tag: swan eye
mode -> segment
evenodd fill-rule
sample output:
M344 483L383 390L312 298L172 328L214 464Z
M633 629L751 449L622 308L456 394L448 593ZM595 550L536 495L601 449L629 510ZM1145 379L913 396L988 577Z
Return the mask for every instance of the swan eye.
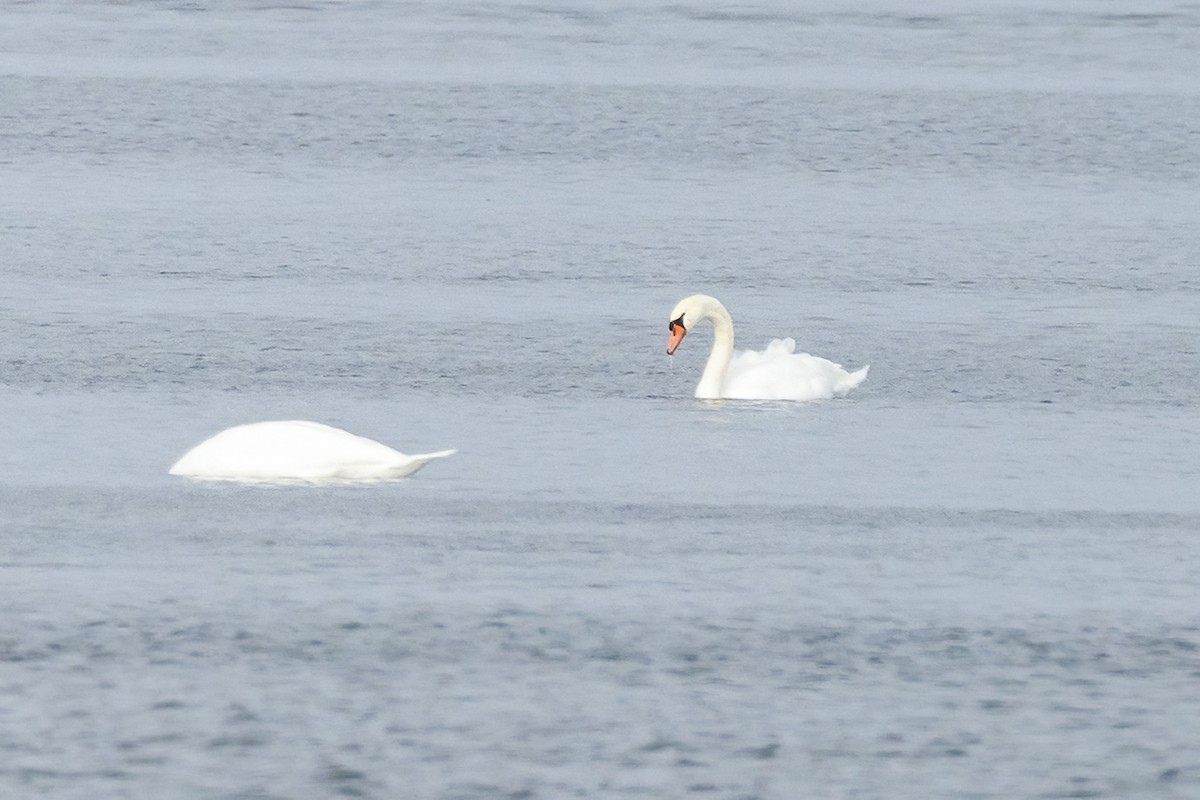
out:
M668 329L672 331L677 324L678 326L686 331L686 327L683 322L684 315L681 315L680 317L673 321L669 323Z

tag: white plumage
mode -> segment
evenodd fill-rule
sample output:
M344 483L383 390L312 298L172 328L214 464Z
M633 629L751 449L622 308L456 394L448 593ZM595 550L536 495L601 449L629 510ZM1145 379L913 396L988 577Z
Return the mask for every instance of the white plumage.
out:
M411 475L433 459L451 455L454 450L415 455L407 455L380 443L321 423L297 420L252 423L229 428L204 441L189 451L170 468L169 474L204 479L233 480L252 482L291 481L354 481L395 479Z
M699 322L706 320L712 323L714 330L713 346L695 393L696 397L706 399L738 399L803 401L843 396L867 378L869 366L850 372L832 361L805 353L796 353L794 339L774 339L764 351L733 351L733 321L725 307L715 298L705 295L692 295L680 301L671 312L667 354L673 353L688 331Z

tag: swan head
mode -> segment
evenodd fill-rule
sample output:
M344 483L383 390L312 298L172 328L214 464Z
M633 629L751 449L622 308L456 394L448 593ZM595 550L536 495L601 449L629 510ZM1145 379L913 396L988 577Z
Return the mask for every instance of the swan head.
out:
M722 314L727 317L728 313L720 302L714 298L706 295L696 294L680 300L673 309L669 317L669 337L666 350L668 355L672 355L682 341L688 330L703 319L712 319L716 316Z

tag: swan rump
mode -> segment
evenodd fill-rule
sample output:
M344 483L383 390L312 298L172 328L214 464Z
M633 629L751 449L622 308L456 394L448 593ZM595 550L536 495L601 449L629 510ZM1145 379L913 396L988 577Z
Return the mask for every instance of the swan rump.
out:
M416 455L407 455L375 441L317 422L293 420L254 423L233 427L220 432L190 450L170 468L169 474L199 479L226 480L249 482L283 482L298 481L319 482L391 480L411 475L432 460L454 454L455 449Z
M712 349L695 392L696 398L713 399L785 400L803 401L843 396L863 382L869 371L869 365L851 372L832 361L795 350L796 344L792 338L773 340L764 351L747 350L734 353L732 319L727 310L716 298L704 295L692 295L680 301L670 314L668 354L673 353L689 330L701 321L708 321L713 325L714 335Z

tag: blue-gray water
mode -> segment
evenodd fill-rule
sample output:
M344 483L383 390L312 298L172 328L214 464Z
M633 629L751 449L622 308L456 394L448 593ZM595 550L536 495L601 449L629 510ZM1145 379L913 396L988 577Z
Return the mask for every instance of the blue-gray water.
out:
M1200 792L1200 396L1197 196L1200 180L1200 6L1164 1L1130 13L1106 1L834 4L583 3L564 5L489 3L10 3L0 9L0 797L27 798L542 798L587 797L837 798L1194 797ZM165 471L189 447L230 424L277 418L315 418L411 452L459 447L411 480L365 487L244 487L173 480ZM742 347L792 335L803 349L872 373L847 399L809 404L700 403L690 396L707 350L707 333L691 335L672 362L663 353L669 308L695 290L717 295L731 308Z

